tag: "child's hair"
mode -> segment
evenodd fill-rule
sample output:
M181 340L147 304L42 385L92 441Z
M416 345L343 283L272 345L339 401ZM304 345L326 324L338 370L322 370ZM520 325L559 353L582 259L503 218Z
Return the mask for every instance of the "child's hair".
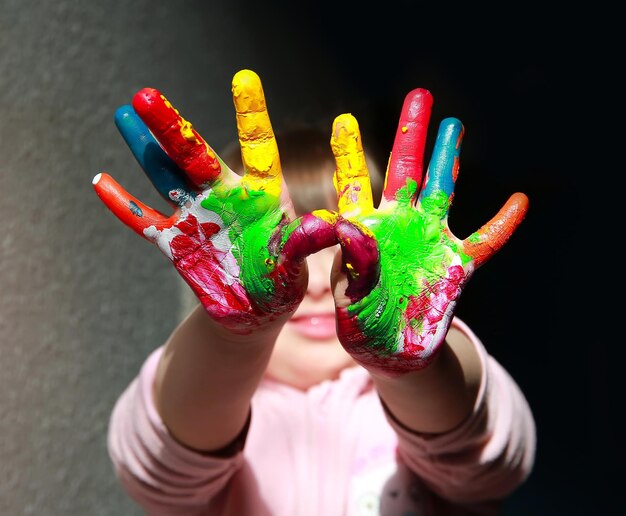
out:
M337 195L333 186L333 176L335 168L335 162L330 145L330 133L313 126L295 126L280 132L275 132L283 174L289 189L296 213L300 215L321 208L337 208ZM375 204L380 200L383 182L380 169L364 147L372 187L373 197ZM219 155L233 171L242 174L243 170L238 142L234 142Z

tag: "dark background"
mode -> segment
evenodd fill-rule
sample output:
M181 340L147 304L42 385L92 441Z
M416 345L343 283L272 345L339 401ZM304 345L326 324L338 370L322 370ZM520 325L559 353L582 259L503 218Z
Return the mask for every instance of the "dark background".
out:
M160 88L213 146L220 148L237 137L229 85L234 72L247 67L260 74L275 130L301 120L331 126L334 116L349 111L358 118L363 138L383 167L387 161L404 97L413 87L429 88L434 98L427 154L428 158L440 120L449 116L460 118L466 129L450 227L462 239L488 221L513 192L523 191L531 198L527 218L503 249L471 278L456 310L519 383L534 411L538 433L537 462L529 480L508 500L505 515L621 514L624 503L624 434L620 416L623 352L615 308L622 289L619 234L614 230L623 174L623 130L619 15L601 5L502 4L486 7L387 1L371 7L359 3L319 2L184 1L112 0L107 2L0 0L0 219L5 223L0 241L0 411L0 514L139 514L116 484L106 452L106 427L112 406L151 350L162 343L182 316L183 286L165 259L106 212L91 190L91 177L106 169L134 195L157 207L160 201L140 172L113 125L113 112L143 86Z
M439 122L448 115L460 118L466 129L454 204L450 214L451 230L464 238L492 217L513 191L524 191L531 200L526 220L500 253L473 276L458 306L457 314L472 326L491 352L518 381L533 408L538 430L537 462L531 478L508 500L506 514L617 514L624 508L624 431L620 420L622 339L611 334L611 285L616 291L621 275L611 272L608 230L618 174L624 173L618 134L624 132L618 117L622 102L614 94L615 44L610 11L566 8L549 12L547 7L520 4L481 11L472 5L460 10L444 3L436 8L413 2L386 2L375 9L330 7L285 7L278 17L285 30L275 35L276 43L296 40L305 49L301 57L315 69L322 66L338 71L331 87L326 81L319 88L327 89L329 114L350 111L358 118L365 143L373 145L383 166L390 152L403 99L410 89L423 86L432 92L435 100L429 133L431 149ZM280 88L285 78L278 63L266 63L259 70L271 103L281 103ZM265 27L277 22L276 12L266 13L259 9L248 28L262 40Z

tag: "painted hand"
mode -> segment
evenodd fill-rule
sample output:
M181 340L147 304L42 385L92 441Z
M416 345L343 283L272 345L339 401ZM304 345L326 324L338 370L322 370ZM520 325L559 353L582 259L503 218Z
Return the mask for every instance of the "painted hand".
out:
M173 208L173 214L165 216L131 196L107 173L98 174L93 181L95 191L108 208L124 223L141 236L154 243L173 263L177 270L191 287L209 314L222 325L236 332L246 333L269 321L286 319L296 309L304 294L307 282L306 256L336 242L333 214L307 215L295 220L292 202L282 176L278 151L259 77L253 71L243 70L234 75L232 87L239 136L245 173L241 177L229 168L158 90L146 88L134 95L132 106L123 106L116 112L116 124L132 152L155 187Z
M336 262L333 280L338 319L338 335L345 349L364 367L387 375L396 375L426 367L432 361L445 338L461 291L473 272L502 247L523 219L529 206L526 195L516 192L488 223L464 240L458 239L448 228L448 214L459 169L459 154L464 130L460 121L449 117L441 122L429 167L422 184L424 150L432 104L432 95L424 89L415 89L405 99L387 172L383 196L378 208L374 210L368 172L364 160L358 122L346 113L335 118L331 143L337 165L335 179L341 220L336 225L342 252L341 264Z

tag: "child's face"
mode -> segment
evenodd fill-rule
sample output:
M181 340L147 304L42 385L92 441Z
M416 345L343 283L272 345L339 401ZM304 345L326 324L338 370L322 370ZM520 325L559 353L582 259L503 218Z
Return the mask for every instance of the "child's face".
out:
M307 258L309 273L308 289L300 306L284 327L277 340L267 371L268 375L274 379L300 389L306 389L325 380L337 378L341 370L355 364L351 357L344 350L336 336L335 307L330 285L330 272L337 247L332 247L321 251Z

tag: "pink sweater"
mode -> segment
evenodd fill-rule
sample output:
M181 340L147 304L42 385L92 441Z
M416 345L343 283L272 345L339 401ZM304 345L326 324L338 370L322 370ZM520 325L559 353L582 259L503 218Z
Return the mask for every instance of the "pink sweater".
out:
M265 378L253 398L250 423L242 450L229 457L206 456L186 448L171 437L154 407L152 385L162 347L150 354L139 375L120 397L112 413L107 446L118 477L130 496L151 515L314 516L430 514L497 514L498 500L502 500L525 480L533 467L535 448L535 424L527 402L513 379L486 351L478 339L464 323L457 319L452 323L466 333L476 347L482 360L483 379L472 415L460 426L446 434L420 435L403 428L382 406L367 372L358 366L344 370L337 380L323 382L303 392Z

